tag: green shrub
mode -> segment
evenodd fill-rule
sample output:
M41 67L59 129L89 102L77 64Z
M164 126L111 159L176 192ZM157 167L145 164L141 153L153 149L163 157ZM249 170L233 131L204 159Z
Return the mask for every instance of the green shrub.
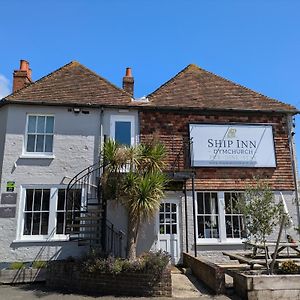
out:
M291 260L287 260L289 261L285 261L281 264L280 271L285 274L297 274L299 272L299 268L297 264Z
M165 252L159 251L157 252L149 252L145 253L135 260L133 261L127 259L115 258L112 257L104 258L100 255L93 252L90 253L84 257L79 261L81 269L89 273L99 272L102 273L109 273L115 275L121 273L150 273L155 275L159 275L164 269L168 264L170 260L170 256Z
M47 262L45 261L35 261L32 263L32 267L38 269L45 268L47 266Z
M25 263L21 262L12 262L9 267L9 269L16 270L22 269L25 268Z

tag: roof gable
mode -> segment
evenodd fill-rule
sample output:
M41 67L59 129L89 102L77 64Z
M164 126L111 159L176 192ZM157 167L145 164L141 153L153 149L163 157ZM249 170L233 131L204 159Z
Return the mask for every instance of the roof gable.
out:
M202 69L195 65L191 64L184 69L148 96L149 101L148 106L178 108L206 109L211 110L248 110L271 111L286 111L297 112L296 108L292 106L268 97L235 83Z
M123 105L130 104L131 100L131 96L123 90L117 87L108 81L77 62L73 61L44 77L43 77L32 84L4 98L4 103L23 103L21 104L31 103L55 105Z

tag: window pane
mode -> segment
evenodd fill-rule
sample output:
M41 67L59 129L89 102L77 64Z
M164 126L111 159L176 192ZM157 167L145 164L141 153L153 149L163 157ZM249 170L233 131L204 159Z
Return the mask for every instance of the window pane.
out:
M73 192L74 206L75 211L76 209L80 209L81 205L81 190L74 190L70 192Z
M50 116L48 116L46 122L46 133L53 133L54 121L54 117Z
M126 145L131 145L131 122L125 121L119 121L115 122L115 139L119 144Z
M35 142L36 136L34 135L28 135L27 140L27 150L25 151L30 152L34 152L35 150Z
M48 227L49 213L42 213L41 234L46 235L48 234Z
M64 232L64 217L65 213L63 212L58 212L57 215L57 222L56 233L59 234L63 234Z
M36 116L29 116L28 119L28 125L27 132L30 133L35 133L36 131Z
M58 191L58 195L57 210L64 210L65 208L65 198L66 190L62 189L59 189Z
M211 206L212 212L214 214L218 214L218 200L217 193L211 193L211 204L212 202Z
M170 203L166 203L165 206L165 210L166 212L170 212Z
M198 216L197 220L198 222L198 238L204 238L204 217L202 216Z
M40 224L40 217L41 213L33 213L33 224L32 235L38 235L40 234L39 230Z
M231 193L225 193L225 212L226 214L230 214L231 212L231 200L230 202L231 197Z
M45 152L53 152L53 136L48 135L50 136L46 136L45 145Z
M45 131L45 116L38 116L37 125L37 133L44 133Z
M43 135L37 135L36 151L37 152L44 152L44 140L45 136Z
M170 234L170 225L166 225L166 234Z
M36 189L34 195L34 211L40 211L41 207L41 203L42 191L41 189Z
M44 189L43 192L43 197L42 210L45 211L49 211L50 194L50 189Z
M203 193L198 193L197 198L198 214L202 214L204 213L203 200Z
M172 234L177 234L177 225L172 225Z
M27 189L26 192L25 208L25 211L32 211L33 197L33 189Z
M24 216L24 230L23 234L26 235L30 235L31 233L31 225L32 217L32 213L25 213Z
M160 225L160 234L165 234L164 225Z
M211 213L210 204L210 193L206 193L204 194L205 200L205 212L206 214L210 214Z

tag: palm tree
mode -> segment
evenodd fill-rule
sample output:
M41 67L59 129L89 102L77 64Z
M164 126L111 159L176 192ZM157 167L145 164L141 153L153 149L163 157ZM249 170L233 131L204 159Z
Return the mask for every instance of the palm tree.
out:
M141 144L129 147L120 145L112 140L108 140L104 146L103 156L106 166L103 178L104 197L107 199L115 199L122 203L127 210L128 218L128 258L132 260L136 259L136 248L140 224L147 219L154 217L159 208L161 200L164 196L164 190L168 181L166 175L162 172L164 165L164 160L166 153L165 147L162 144L153 142L149 144Z

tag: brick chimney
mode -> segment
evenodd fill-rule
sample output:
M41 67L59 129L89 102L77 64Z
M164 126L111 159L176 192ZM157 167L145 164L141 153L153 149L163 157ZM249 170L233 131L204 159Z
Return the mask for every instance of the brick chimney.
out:
M123 76L123 89L133 97L134 93L134 78L132 76L132 71L130 67L126 68L126 73L124 78Z
M23 88L32 83L31 74L32 72L30 68L29 67L29 63L25 60L20 60L20 68L19 70L15 70L13 74L13 92L15 92Z

